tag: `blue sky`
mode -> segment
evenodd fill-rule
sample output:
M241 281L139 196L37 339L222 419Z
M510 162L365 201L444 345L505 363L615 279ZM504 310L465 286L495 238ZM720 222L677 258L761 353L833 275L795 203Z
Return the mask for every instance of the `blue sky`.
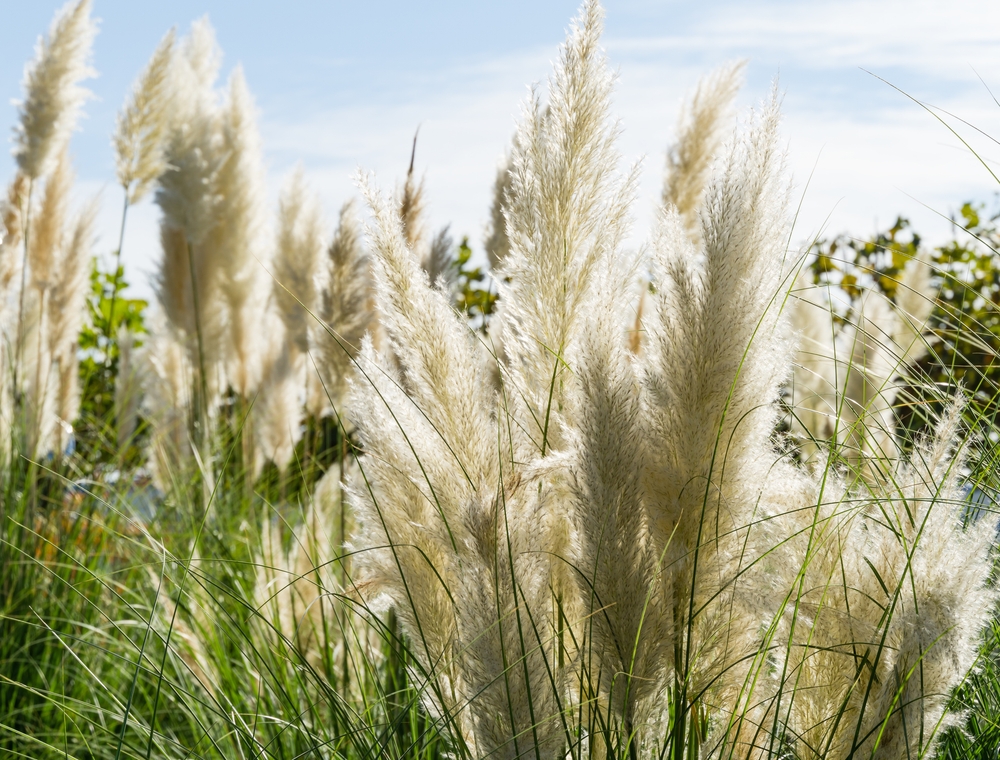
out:
M100 25L93 62L100 76L88 84L95 94L73 145L81 195L102 193L100 250L113 249L121 193L114 184L109 138L117 108L161 36L173 25L183 32L192 20L208 13L225 55L224 74L241 62L259 107L272 195L276 197L283 176L300 160L330 215L354 192L352 177L357 166L374 171L383 185L392 187L405 172L413 131L420 126L417 166L426 176L431 220L480 245L495 167L510 137L529 83L545 81L577 2L320 2L316 0L265 2L93 0ZM1000 111L976 74L1000 95L1000 4L988 2L846 0L835 2L653 2L649 0L607 0L606 50L620 77L614 107L624 126L621 149L627 162L642 158L643 172L632 246L643 241L660 183L663 159L683 97L710 68L737 57L750 60L741 105L750 106L765 96L775 75L783 93L789 164L802 205L795 233L799 242L823 231L867 235L904 213L932 240L950 235L945 216L965 199L989 200L998 188L988 171L934 118L864 69L881 76L915 97L941 107L1000 137ZM0 35L0 114L12 126L24 64L61 1L8 2ZM147 202L130 219L125 251L127 265L140 293L149 293L143 278L156 266L156 209ZM964 129L989 163L1000 154L996 145ZM9 176L13 163L5 152L0 164Z

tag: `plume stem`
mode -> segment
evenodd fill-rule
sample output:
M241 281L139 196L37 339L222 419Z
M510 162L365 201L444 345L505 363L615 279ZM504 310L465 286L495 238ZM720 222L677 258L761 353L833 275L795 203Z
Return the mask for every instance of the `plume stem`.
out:
M192 299L198 354L198 402L194 405L195 411L195 418L194 423L196 439L196 444L200 450L207 451L207 437L205 433L207 428L208 414L208 396L203 337L195 267L193 259L193 245L187 240L187 256L191 281L192 293Z
M30 212L33 186L34 182L32 177L28 175L28 189L22 212L24 223L23 247L19 301L17 335L17 345L16 360L13 367L13 391L16 397L20 397L18 386L18 371L23 357L24 327L24 296L26 288L26 283L31 217Z
M111 298L106 330L108 339L108 345L105 358L105 367L109 368L111 364L111 339L117 340L113 325L115 308L119 287L119 271L121 267L121 260L127 214L129 207L129 194L127 185L125 189L119 236L119 242L116 253L115 265Z

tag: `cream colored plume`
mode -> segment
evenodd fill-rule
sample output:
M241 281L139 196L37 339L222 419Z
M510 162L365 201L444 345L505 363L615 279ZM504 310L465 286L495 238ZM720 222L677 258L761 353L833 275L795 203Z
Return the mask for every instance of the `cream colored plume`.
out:
M225 313L220 294L222 262L217 246L207 245L208 237L218 223L219 196L216 188L218 172L225 157L220 111L214 87L220 56L211 27L205 19L192 25L191 34L181 41L179 53L173 57L170 74L173 92L171 122L164 149L164 156L171 169L160 176L155 199L162 212L161 235L163 255L154 283L158 301L175 334L186 346L195 367L205 364L209 381L218 375L214 369L222 359L221 345Z
M454 265L454 241L449 232L449 227L445 226L432 240L426 256L423 262L423 267L431 284L454 297L457 284L457 269Z
M731 127L734 99L742 83L745 61L725 64L702 79L690 100L684 107L678 124L676 141L668 148L662 197L663 205L674 205L680 214L687 232L696 242L701 232L700 211L713 160L719 152L726 134Z
M65 435L70 434L79 411L80 393L78 382L78 338L86 316L86 300L89 293L89 281L97 206L96 199L78 215L57 267L57 275L47 302L48 316L47 337L55 375L51 383L56 394L57 439L56 452L65 450Z
M785 502L783 534L791 536L768 565L802 594L795 602L800 611L793 630L791 610L777 637L793 637L782 667L796 688L785 696L789 730L797 737L797 756L811 760L846 760L853 757L905 758L931 754L941 731L962 722L961 713L945 713L949 693L962 682L979 657L980 633L996 603L996 591L987 587L996 528L989 520L964 528L961 519L967 508L958 465L962 452L957 436L962 409L954 405L906 463L890 463L892 477L877 485L851 489L831 471L784 494L817 505L811 512L798 511ZM858 670L858 657L867 665Z
M316 279L319 261L323 251L323 228L318 202L306 185L303 173L300 169L293 173L287 182L279 203L277 248L273 264L274 270L273 296L277 311L285 326L287 338L299 353L305 354L309 348L309 331L317 304L318 289Z
M248 398L260 383L264 345L261 337L262 315L261 302L265 299L269 284L264 267L267 263L270 231L267 226L265 175L262 146L257 128L255 107L241 68L237 67L230 77L227 97L222 110L223 160L216 177L218 222L206 243L222 261L221 292L228 314L228 338L225 342L225 358L229 382L242 397Z
M505 157L498 168L493 190L493 196L484 244L490 265L491 271L497 270L508 254L510 245L507 235L504 209L511 186L511 174L509 164L509 157Z
M392 605L432 680L444 704L430 705L437 712L459 712L459 726L476 757L560 756L561 732L558 706L566 672L550 670L558 649L552 588L570 596L552 569L569 565L564 468L539 460L563 441L567 419L575 419L575 364L585 323L580 311L591 307L597 289L591 275L607 275L605 285L628 277L605 266L616 255L635 178L616 174L615 130L607 116L611 78L598 47L602 13L597 3L587 3L561 54L550 88L552 101L546 117L537 101L529 105L514 154L509 228L512 248L503 273L512 275L505 296L514 349L504 379L504 405L498 407L480 345L440 290L433 289L409 245L397 211L365 182L374 222L370 231L378 311L389 344L378 354L369 341L362 347L352 398L352 411L362 437L368 487L356 479L352 493L362 526L354 545L366 603Z
M170 126L164 148L164 157L171 169L160 176L156 200L170 226L183 230L187 239L198 248L215 224L218 198L215 192L216 175L224 158L221 117L217 94L214 89L220 58L213 31L206 19L193 23L190 35L181 41L179 53L174 55L170 69L171 88L176 95L171 101Z
M791 298L790 322L798 333L799 340L789 390L791 411L790 430L797 442L804 461L811 462L815 460L823 442L835 440L838 434L842 381L848 368L850 356L847 349L838 345L837 336L839 329L833 317L833 306L826 297L828 289L813 286L807 270L803 270L797 279Z
M258 476L265 461L272 461L282 473L286 470L292 459L295 447L302 435L302 429L305 383L306 356L298 350L282 323L271 325L269 331L272 337L271 354L266 363L261 387L252 411L253 419L252 427L256 446L253 468L254 476Z
M344 576L341 544L336 533L336 526L343 523L339 467L333 466L317 484L301 522L293 528L289 547L285 549L279 524L274 517L262 526L259 553L255 560L257 575L254 598L265 635L272 645L281 643L292 647L318 672L323 672L327 662L333 662L339 673L346 658L358 658L362 654L379 659L378 642L370 640L367 634L370 627L356 612L344 608L342 586L338 578Z
M0 240L0 315L5 305L13 299L14 291L17 286L22 264L22 216L27 196L28 177L19 171L8 187L7 196L0 204L0 219L3 225L2 236ZM0 319L6 331L7 321Z
M0 219L3 223L0 241L0 439L0 462L6 461L11 441L11 426L13 422L16 369L19 335L18 317L20 286L23 261L23 249L21 237L21 219L22 207L26 200L28 180L23 173L18 172L8 188L6 197L0 204Z
M13 361L18 362L18 382L14 392L20 394L20 406L15 408L19 437L16 449L25 456L34 459L44 456L50 449L53 431L56 421L55 411L56 393L52 381L53 360L46 337L47 327L45 301L46 292L29 287L24 294L24 308L22 314L22 344Z
M883 476L858 478L854 468L809 466L779 449L775 433L795 345L788 312L804 312L805 384L813 383L809 411L821 420L833 386L840 424L847 397L884 420L880 397L894 370L882 348L918 334L929 310L868 297L856 306L842 335L820 320L826 301L795 288L791 310L784 306L796 272L786 243L790 221L777 91L736 130L700 182L697 236L675 203L660 209L644 265L652 275L641 353L631 352L626 329L639 262L623 253L636 176L618 174L617 129L608 116L612 77L599 48L601 8L587 1L556 66L547 108L533 98L514 142L506 215L510 251L498 273L506 354L498 389L489 383L482 347L412 255L396 204L360 178L373 217L369 231L376 304L387 342L380 351L366 338L352 382L351 407L363 453L348 495L360 523L352 543L359 597L373 611L393 609L417 659L427 711L452 717L473 758L564 757L578 737L564 732L565 715L588 716L587 748L634 757L806 758L915 757L932 753L937 729L959 721L943 709L975 660L981 632L998 597L990 587L992 524L963 527L962 458L956 407L909 458L882 453L890 444L866 432L855 447ZM848 373L831 372L830 347L846 349ZM907 333L892 316L900 309L914 317ZM909 272L910 289L926 292L921 274Z
M25 403L22 413L24 429L25 450L32 456L44 455L52 446L58 446L63 436L53 437L61 419L66 426L65 416L75 417L77 403L75 342L83 316L83 300L86 295L89 270L89 222L84 214L74 236L67 230L67 218L72 177L68 154L64 149L46 183L42 202L36 210L27 258L30 289L17 304L22 340L14 361L20 361L18 385ZM87 259L81 263L75 256L81 251Z
M32 286L40 292L46 291L54 284L58 260L62 253L69 209L69 197L73 181L73 174L68 153L65 149L57 158L52 174L47 178L41 205L33 215L28 260L31 282Z
M193 462L190 432L194 370L190 362L186 346L174 336L169 325L161 314L154 312L150 320L149 333L137 356L138 371L142 381L142 409L150 424L149 452L148 461L157 487L166 492L179 478L188 478Z
M398 193L398 212L401 222L407 246L412 251L422 258L426 244L426 231L423 217L425 212L424 182L422 179L418 182L415 175L415 154L418 134L414 134L410 163L403 186Z
M311 395L309 405L311 414L318 416L323 413L332 405L338 416L342 415L341 406L363 337L377 328L373 308L370 269L370 261L363 248L363 234L354 204L349 200L340 210L339 222L324 263L327 270L324 286L319 301L319 323L311 326L312 342L320 382ZM311 375L314 371L312 367L306 367Z
M143 72L133 86L130 98L117 116L113 145L116 153L116 176L125 191L128 204L133 204L144 198L151 186L168 167L163 147L168 133L172 97L170 74L175 48L175 33L171 29L160 42Z
M932 269L926 253L918 253L903 269L896 288L894 303L897 320L895 329L892 335L893 342L899 347L899 357L901 365L914 364L924 357L929 349L928 324L936 303L938 291L932 280Z
M837 444L837 456L843 457L855 472L869 480L889 474L886 464L896 459L900 444L897 439L894 407L899 387L898 378L924 356L931 340L926 328L937 297L927 260L919 256L906 265L897 284L895 304L877 291L867 291L853 303L842 327L837 325L828 299L802 275L799 279L796 301L791 312L792 323L800 336L790 396L793 434L798 441L805 461L818 461L821 445Z
M97 26L90 16L91 0L81 0L75 4L69 3L60 10L53 22L47 39L40 40L36 49L36 57L26 68L24 82L25 100L19 104L20 121L15 131L14 155L19 168L29 179L34 180L48 172L54 160L66 147L79 115L81 107L89 92L80 86L80 81L94 74L88 63Z

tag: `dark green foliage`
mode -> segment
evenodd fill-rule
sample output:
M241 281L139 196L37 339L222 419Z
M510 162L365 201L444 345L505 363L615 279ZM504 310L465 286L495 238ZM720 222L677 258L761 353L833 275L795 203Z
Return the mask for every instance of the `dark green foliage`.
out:
M468 244L468 237L464 237L457 249L453 265L457 273L458 293L456 300L456 306L460 312L465 313L474 326L485 328L495 306L497 294L491 286L489 275L482 267L473 267L470 262L472 250Z
M902 216L891 227L868 241L844 236L814 244L810 264L815 282L839 287L851 299L856 299L865 288L876 288L894 300L902 269L920 252L926 252L933 269L939 295L929 322L929 352L907 374L911 383L899 396L898 414L901 427L911 433L923 430L953 395L960 391L970 400L966 416L988 438L995 425L1000 391L1000 270L997 266L1000 235L997 225L1000 214L986 214L983 204L964 203L954 224L961 232L945 244L929 250L922 246L921 237Z

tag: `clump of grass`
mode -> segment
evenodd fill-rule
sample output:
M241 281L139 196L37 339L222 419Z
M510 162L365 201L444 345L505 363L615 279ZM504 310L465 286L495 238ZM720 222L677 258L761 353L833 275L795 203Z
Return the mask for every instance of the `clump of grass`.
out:
M686 192L697 211L667 203L650 246L655 295L641 325L647 341L638 357L628 349L625 325L638 263L621 252L634 179L616 175L615 135L607 113L611 79L599 54L600 10L588 2L563 51L545 108L531 101L516 139L505 219L510 252L500 273L505 355L498 394L486 388L483 349L420 270L403 226L379 194L369 189L378 305L389 350L363 349L354 404L365 453L353 489L362 529L354 544L366 599L390 606L399 617L427 681L427 710L449 718L474 756L549 756L600 749L616 756L691 756L910 757L932 751L939 729L956 721L945 710L946 699L976 661L978 640L995 601L989 580L992 525L964 526L960 474L963 451L954 408L906 460L882 447L860 447L852 469L806 468L782 455L774 442L781 387L789 373L794 340L782 308L797 260L786 251L787 215L775 96L722 149L704 192ZM856 368L871 385L872 361ZM873 319L857 331L876 340ZM867 466L880 477L855 478Z
M67 223L65 150L31 204L32 175L21 172L9 188L0 258L5 369L0 406L9 430L0 511L0 749L33 757L657 758L907 758L931 755L968 705L976 738L950 732L946 752L973 752L987 743L996 678L978 646L993 612L992 525L969 521L965 470L971 447L956 400L922 439L902 440L891 417L897 370L917 358L931 290L920 263L905 271L894 304L867 299L846 322L793 316L815 300L793 291L801 259L788 249L787 191L776 94L733 130L729 111L742 66L728 65L699 85L670 156L663 201L649 244L636 255L625 251L638 168L621 173L610 103L613 79L600 48L602 10L588 0L561 51L546 101L533 94L496 183L489 243L499 308L487 324L456 312L461 265L447 232L427 234L413 162L396 199L360 178L371 215L367 242L349 203L329 244L301 178L284 194L273 239L265 222L261 152L250 93L239 70L222 92L215 85L220 53L206 20L180 41L165 37L120 117L116 143L126 206L154 187L163 216L158 305L147 336L116 335L117 423L121 440L150 425L149 472L78 473L59 428L47 438L26 422L37 407L74 417L73 347L90 222ZM812 368L806 402L791 387L796 439L780 434L782 388ZM86 1L64 11L80 31L75 61L90 35ZM821 345L846 348L845 376L817 389L837 357ZM23 391L45 373L58 380L50 400ZM830 403L836 423L828 427L816 398Z

